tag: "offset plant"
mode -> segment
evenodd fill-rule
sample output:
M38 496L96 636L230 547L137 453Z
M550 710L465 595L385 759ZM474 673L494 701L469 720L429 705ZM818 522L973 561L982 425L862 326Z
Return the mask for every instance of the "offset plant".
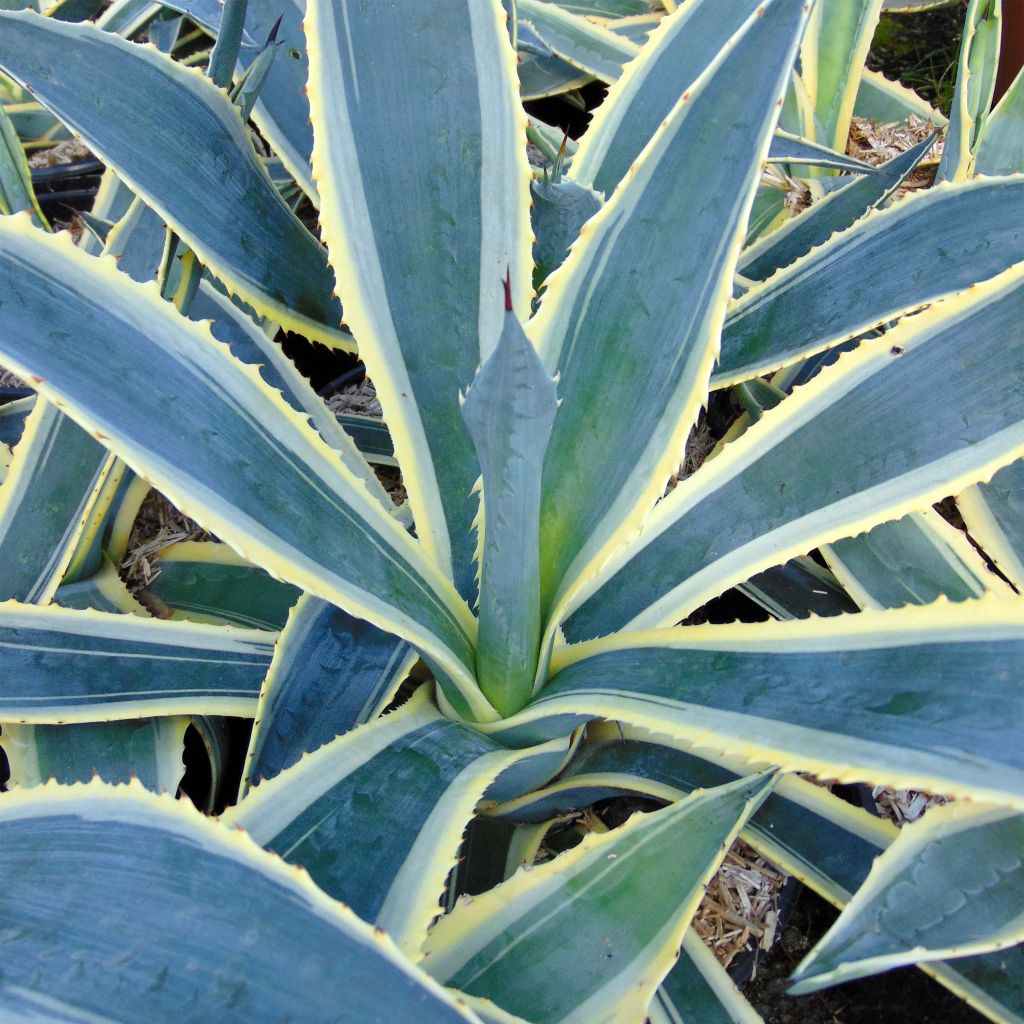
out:
M873 213L918 156L851 184L745 252L748 218L810 9L802 0L692 0L664 20L617 79L559 186L569 206L598 206L549 278L533 317L530 179L513 54L498 3L390 5L313 0L307 12L312 171L293 174L318 203L326 253L279 197L229 94L201 74L98 28L0 12L0 66L87 141L138 199L95 225L108 253L99 259L19 215L0 219L0 360L39 390L35 408L0 416L5 439L24 429L3 492L0 722L18 787L0 798L1 993L12 1016L118 1014L131 1019L584 1021L752 1019L753 1013L687 924L725 851L737 835L847 911L795 975L800 991L914 962L996 1019L1019 1020L1022 757L1016 733L1024 613L996 581L979 600L756 624L677 626L708 600L813 549L903 517L991 476L1023 454L1024 177L955 182ZM173 622L135 616L102 560L122 543L129 491L151 483L243 557L180 551L178 585L213 622ZM378 389L415 522L414 536L353 442L269 341L270 322L361 354ZM156 789L174 785L184 723L227 715L256 719L241 793L219 822L139 786L30 784L95 767L114 780L130 765ZM662 496L709 388L744 383L858 338L862 343L770 409L699 471ZM795 773L927 789L959 799L899 834ZM549 824L606 796L646 795L668 805L530 869ZM430 676L404 705L380 718L417 658ZM256 608L214 594L213 581L244 577ZM282 632L225 626L224 619L271 625L301 590ZM782 616L807 614L811 585L777 606ZM71 530L53 509L69 507L65 484L84 501ZM293 31L274 65L305 56ZM52 497L31 523L21 514L43 490Z

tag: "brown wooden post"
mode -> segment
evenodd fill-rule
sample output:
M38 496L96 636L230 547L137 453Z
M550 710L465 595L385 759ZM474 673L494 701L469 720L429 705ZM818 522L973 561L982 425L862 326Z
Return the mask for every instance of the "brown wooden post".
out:
M1024 0L1002 0L1002 24L1000 57L995 86L993 104L998 101L1008 88L1024 63Z

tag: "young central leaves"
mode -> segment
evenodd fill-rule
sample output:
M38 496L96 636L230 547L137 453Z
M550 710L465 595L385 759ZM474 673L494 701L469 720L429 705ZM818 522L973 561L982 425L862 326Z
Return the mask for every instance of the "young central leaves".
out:
M732 285L732 275L764 159L767 155L790 65L807 16L803 0L773 0L759 5L695 83L683 81L675 106L600 212L591 219L561 268L553 276L529 331L550 370L558 369L560 406L543 470L542 545L542 598L546 605L581 582L655 502L676 465L688 430L703 402ZM610 104L630 85L625 75L609 91ZM671 54L671 49L652 53L650 60Z
M541 469L557 407L556 388L512 311L511 288L506 282L506 315L497 347L478 373L461 409L477 452L483 479L483 526L477 655L477 678L484 693L501 715L513 714L526 704L532 691L541 634L540 607L539 531Z

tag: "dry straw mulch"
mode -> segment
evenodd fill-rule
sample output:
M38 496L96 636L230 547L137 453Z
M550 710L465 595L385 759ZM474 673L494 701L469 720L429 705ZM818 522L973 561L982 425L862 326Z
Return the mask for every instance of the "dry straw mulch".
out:
M872 796L880 815L892 821L898 826L914 822L923 816L930 808L950 802L950 798L921 791L901 789L897 790L876 785L872 791Z
M210 541L216 539L192 520L180 512L159 492L151 490L141 505L130 534L126 556L119 567L120 575L131 592L136 594L151 584L160 573L158 557L160 551L180 541Z
M729 966L738 954L753 947L767 952L774 942L778 925L780 896L788 877L745 843L738 840L729 851L707 890L694 918L693 925L705 943L725 967Z
M68 139L48 148L38 150L27 158L30 168L44 168L64 165L93 158L93 154L83 143L76 139Z

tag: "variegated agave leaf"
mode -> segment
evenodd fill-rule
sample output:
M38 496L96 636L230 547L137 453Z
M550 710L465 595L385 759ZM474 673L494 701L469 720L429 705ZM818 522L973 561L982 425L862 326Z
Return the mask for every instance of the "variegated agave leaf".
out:
M112 999L145 1020L190 1000L219 1019L324 1018L532 1021L752 1018L689 926L703 888L737 835L849 911L799 974L805 988L916 961L998 1020L1023 1017L1009 980L1020 921L999 907L1020 880L1010 852L1024 802L1024 772L1012 709L1024 630L1021 604L927 508L954 492L1014 582L1019 510L1003 484L1024 452L1020 179L959 180L887 210L885 204L928 145L872 172L837 155L856 103L908 102L859 71L879 0L690 0L659 19L642 0L519 1L515 27L493 0L396 6L332 0L290 6L254 119L277 154L270 177L230 92L265 37L266 4L175 4L218 37L210 77L103 29L135 27L156 11L121 0L95 26L0 12L0 62L111 163L90 241L78 248L34 224L31 211L0 219L0 362L32 383L39 397L0 417L4 443L18 441L0 497L0 656L0 719L17 789L0 797L1 910L17 955L0 991L14 1011L101 1016ZM542 239L544 293L534 294L529 170L510 27L542 88L564 87L567 73L612 84L562 183L579 208ZM134 787L44 785L46 778L126 777L133 736L146 750L136 772L154 789L177 786L184 716L254 718L240 793L218 823ZM337 423L275 344L275 323L340 348L359 346L388 424ZM116 575L134 515L151 483L220 540L171 548L147 598L169 621L144 616ZM899 838L793 773L931 789L962 801ZM743 249L775 215L756 203L767 159L857 175L801 219ZM743 383L750 411L707 465L663 495L710 388ZM553 820L624 793L669 805L534 867ZM695 608L739 583L783 622L678 627ZM400 465L415 527L399 516L361 453ZM276 191L289 174L318 205L323 247ZM898 902L923 879L943 888L935 920ZM1010 106L971 141L1002 155ZM971 901L957 874L965 859L986 867ZM82 968L54 976L38 965L72 960ZM989 488L973 515L970 486ZM835 572L806 557L820 548Z

